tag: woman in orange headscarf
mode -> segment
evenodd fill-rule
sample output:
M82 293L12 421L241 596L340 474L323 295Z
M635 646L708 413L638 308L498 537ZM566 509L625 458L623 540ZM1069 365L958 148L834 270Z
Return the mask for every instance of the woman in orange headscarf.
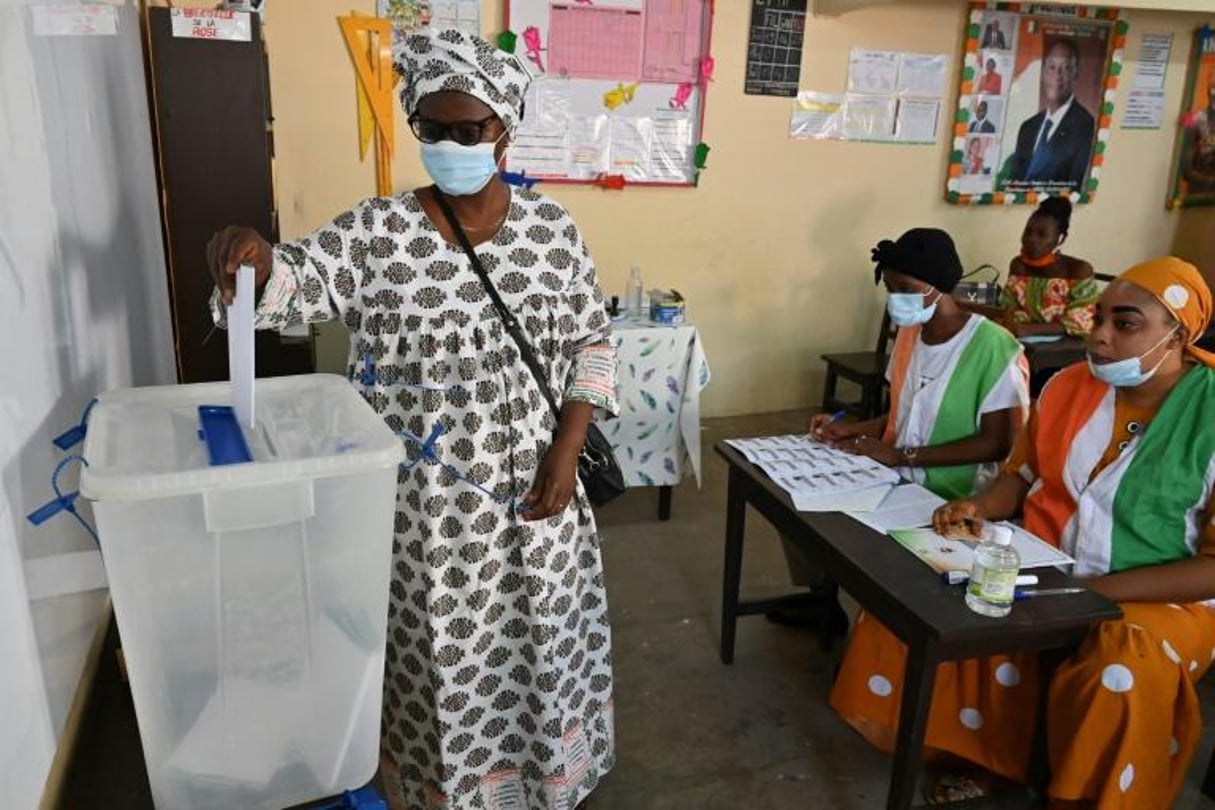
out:
M1065 369L1048 383L1000 478L983 494L942 507L934 518L938 532L966 519L1002 520L1023 514L1026 528L1076 558L1075 577L1122 606L1125 618L1098 625L1046 685L1039 682L1036 656L1023 654L942 664L938 672L926 740L928 749L961 758L1005 779L1022 781L1026 776L1040 690L1049 688L1048 732L1052 807L1148 810L1171 807L1202 729L1195 684L1215 658L1215 580L1215 357L1193 345L1211 321L1212 294L1194 266L1172 257L1134 266L1107 287L1097 304L1087 363ZM878 621L861 617L831 696L832 706L873 743L890 750L896 737L905 649ZM955 781L963 796L980 794L986 778Z

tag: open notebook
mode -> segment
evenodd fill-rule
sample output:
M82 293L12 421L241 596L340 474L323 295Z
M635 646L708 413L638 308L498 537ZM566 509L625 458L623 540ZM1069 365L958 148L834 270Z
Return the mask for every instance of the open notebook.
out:
M854 519L878 532L888 534L935 570L941 573L953 570L969 572L973 561L972 545L962 541L943 537L930 528L934 511L947 502L923 487L915 484L905 484L894 488L876 508L868 511L847 513ZM1000 523L1013 531L1012 545L1021 557L1021 568L1069 565L1074 561L1063 552L1014 524Z
M880 505L900 479L897 472L867 457L845 453L804 435L786 435L748 439L735 439L727 442L763 471L786 492L799 511L819 512L828 511L868 511Z

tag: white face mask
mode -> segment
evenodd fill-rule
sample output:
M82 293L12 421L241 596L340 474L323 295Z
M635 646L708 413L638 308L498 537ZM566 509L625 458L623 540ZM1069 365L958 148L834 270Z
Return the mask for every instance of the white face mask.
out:
M1149 371L1142 371L1141 361L1170 339L1179 327L1174 327L1163 339L1139 356L1102 364L1094 364L1090 354L1087 358L1090 371L1095 378L1115 387L1136 387L1145 383L1155 375L1167 355L1163 356Z
M941 293L937 290L937 297L929 304L924 303L925 296L930 293L888 293L887 307L892 323L900 327L906 327L925 324L934 316Z

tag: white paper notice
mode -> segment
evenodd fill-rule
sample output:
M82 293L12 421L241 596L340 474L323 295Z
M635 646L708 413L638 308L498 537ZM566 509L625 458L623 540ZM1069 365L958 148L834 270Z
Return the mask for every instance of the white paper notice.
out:
M567 79L549 78L541 78L531 82L525 97L525 116L521 123L521 130L551 134L564 134L568 127L570 111L570 84Z
M870 93L895 93L897 85L899 62L899 54L895 52L873 51L854 49L851 53L847 88L849 92Z
M901 53L899 61L897 90L901 94L939 99L943 97L947 78L948 58L945 54L929 54Z
M905 143L935 143L940 102L931 100L901 99L898 103L897 119L895 129L895 140Z
M887 97L861 96L849 94L845 101L843 134L847 140L889 141L893 138L897 99L892 96Z
M662 116L653 119L649 180L663 182L690 182L693 176L692 165L692 136L693 128L691 118L683 113L678 115Z
M563 79L539 79L531 83L525 98L526 114L507 154L507 168L513 172L525 172L528 176L549 177L562 177L568 174L567 132L569 127L569 104L568 81Z
M653 138L653 120L648 118L620 118L612 117L610 127L610 145L609 174L622 175L629 181L640 181L647 180L651 159L651 145Z
M30 7L34 34L41 37L76 36L113 36L117 34L118 20L116 10L113 6L98 4L67 4L51 6L34 6Z
M213 10L194 8L172 8L170 12L173 37L233 41L251 41L251 29L250 14L246 12Z
M609 119L605 114L596 116L570 116L567 139L568 151L568 176L574 179L593 179L598 175L607 171L609 151Z
M1133 85L1134 89L1163 89L1173 38L1173 34L1153 33L1145 33L1141 39L1138 63Z
M800 91L795 102L790 124L790 137L802 139L828 139L839 138L841 134L844 99L844 95L809 91Z
M1161 89L1133 89L1128 92L1124 111L1123 124L1123 129L1160 129L1162 125L1165 111L1165 91Z
M507 160L508 169L513 172L524 173L532 177L562 177L568 175L569 163L565 133L551 135L539 133L530 133L519 130L509 150Z
M480 0L430 0L430 28L437 30L453 28L475 35L480 35Z

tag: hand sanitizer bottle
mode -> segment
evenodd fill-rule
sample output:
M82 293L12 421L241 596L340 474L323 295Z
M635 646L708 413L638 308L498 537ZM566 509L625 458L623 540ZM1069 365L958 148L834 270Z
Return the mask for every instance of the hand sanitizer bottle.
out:
M987 526L984 531L985 541L974 549L974 560L965 599L968 606L977 613L991 617L1002 617L1009 614L1014 600L1016 579L1020 568L1019 554L1011 547L1012 530L1004 526Z

